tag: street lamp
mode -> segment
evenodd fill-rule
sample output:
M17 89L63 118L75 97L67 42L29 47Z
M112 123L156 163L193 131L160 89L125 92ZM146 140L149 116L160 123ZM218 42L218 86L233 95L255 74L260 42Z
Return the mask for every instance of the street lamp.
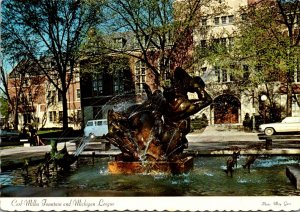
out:
M264 123L266 123L266 110L265 101L267 100L267 96L266 95L262 95L261 98L261 100L263 104L263 109Z

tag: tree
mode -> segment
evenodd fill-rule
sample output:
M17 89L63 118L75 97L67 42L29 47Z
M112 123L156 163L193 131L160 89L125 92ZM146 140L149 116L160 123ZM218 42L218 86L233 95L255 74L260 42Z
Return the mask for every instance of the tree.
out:
M0 98L0 116L1 120L4 116L5 122L4 124L2 121L0 126L4 125L7 126L8 112L8 103L4 96L1 95Z
M45 77L40 75L37 71L35 64L29 60L23 60L17 63L19 64L9 73L11 74L6 74L5 70L1 67L0 77L2 84L0 89L3 94L3 99L5 99L7 106L7 112L6 110L7 118L10 113L11 115L11 121L13 124L14 129L18 129L19 120L18 117L19 113L28 114L28 122L35 121L34 116L32 116L36 110L34 103L38 101L41 96L42 92L43 82L45 81Z
M81 0L66 0L62 1L52 0L41 0L37 1L27 0L14 0L10 1L6 1L2 3L2 35L4 51L9 55L15 55L16 52L23 58L32 60L37 64L41 73L45 75L50 82L62 96L63 114L63 127L65 130L68 126L68 117L67 92L70 85L79 55L79 47L83 39L90 28L96 25L101 19L101 1ZM45 67L52 62L52 69Z
M217 62L223 66L228 68L238 81L240 88L251 91L263 84L265 94L269 94L270 105L274 105L272 94L274 83L281 82L282 90L287 94L286 109L286 116L291 116L292 110L292 103L293 93L294 71L299 70L299 62L300 56L299 52L300 32L298 28L300 21L299 17L300 7L300 1L266 0L268 1L259 1L240 10L240 14L243 14L244 19L236 21L237 28L231 36L236 38L234 45L231 49L223 48L219 45L215 46L209 50L214 50L209 53L201 51L202 55L212 63Z
M295 70L299 69L299 61L300 57L299 52L299 45L300 39L299 22L300 2L295 0L291 1L275 0L277 1L263 1L256 5L252 6L248 12L250 23L257 29L256 32L262 31L259 35L265 36L263 37L259 36L260 40L257 45L258 55L265 60L261 62L263 67L268 69L269 73L266 77L277 76L277 80L282 82L285 86L285 91L287 95L286 108L286 116L292 116L292 106L293 90L294 74Z
M191 54L193 47L193 28L199 24L199 20L204 16L204 12L211 1L205 0L188 0L184 1L164 0L159 1L155 0L107 0L105 4L105 10L110 15L105 23L101 28L101 35L106 34L111 36L100 36L99 48L104 49L108 52L126 55L137 59L143 62L147 68L151 70L155 77L156 84L160 85L170 74L170 69L174 69L177 65L188 69L193 61ZM216 4L215 8L221 8L223 4ZM206 18L209 15L205 14Z
M0 80L1 84L0 88L1 94L0 100L1 104L0 108L1 112L0 113L7 118L8 118L9 112L9 106L11 103L10 94L9 96L8 89L8 82L7 75L2 65L0 68Z
M1 65L1 70L0 75L1 73L0 79L2 83L2 85L0 88L3 94L4 94L3 99L4 97L7 101L8 105L8 110L10 110L12 115L12 118L13 128L17 130L19 122L18 117L18 110L20 103L20 98L23 91L23 89L22 91L25 76L25 72L28 68L28 64L29 63L26 62L22 63L22 68L12 74L11 79L8 75L4 69Z

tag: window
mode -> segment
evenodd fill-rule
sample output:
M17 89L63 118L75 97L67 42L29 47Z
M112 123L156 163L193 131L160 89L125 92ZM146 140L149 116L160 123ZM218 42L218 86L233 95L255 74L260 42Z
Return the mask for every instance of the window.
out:
M232 64L230 66L230 70L229 81L237 81L236 74L234 70L236 69L236 65Z
M79 99L81 98L81 91L82 90L78 89L76 91L76 98Z
M49 114L49 121L52 122L56 122L57 117L56 116L56 111L50 111Z
M201 40L200 43L200 47L204 49L205 48L207 48L207 41L205 40Z
M75 72L75 81L78 82L80 81L80 73L79 72Z
M82 111L81 110L77 110L77 116L78 120L82 120Z
M214 20L215 25L219 25L220 23L220 18L219 17L215 17Z
M98 96L102 94L103 94L103 77L102 73L98 73L98 74L93 75L92 83L93 87L93 96Z
M232 15L228 16L228 21L229 23L233 23L234 19L234 17L235 16Z
M241 14L241 20L245 21L247 19L247 15L245 14Z
M221 82L220 69L219 67L215 67L215 74L217 77L217 82Z
M62 92L58 92L58 102L61 102L63 99L63 97L61 93Z
M217 82L229 82L230 80L230 76L228 75L228 71L225 69L221 69L220 67L216 66L214 68L215 70L215 74L217 78Z
M29 113L25 113L24 115L23 113L24 123L24 124L31 123L32 117L33 116Z
M300 108L298 104L298 101L300 101L300 95L298 94L299 95L294 95L292 101L292 108L293 112L295 112L299 110L300 110Z
M93 121L88 121L86 125L87 126L93 126Z
M227 70L226 69L222 69L222 80L223 82L227 82L227 78L228 80L227 75Z
M213 39L213 45L218 45L220 43L220 39Z
M227 16L223 16L221 17L222 23L222 24L226 24L227 18Z
M50 104L55 104L56 102L56 92L54 91L48 91L47 95L47 99Z
M124 48L127 42L128 41L124 38L115 38L114 41L115 45L117 49Z
M249 68L249 66L245 65L243 65L243 78L244 80L248 80L250 75Z
M124 92L125 88L124 83L124 72L123 70L119 70L118 72L117 70L114 76L113 83L113 91L116 95L117 94Z
M63 120L63 111L59 111L59 122L62 122Z
M207 19L202 19L201 22L202 27L203 26L207 26Z
M229 37L228 40L228 45L229 49L232 49L234 45L234 38L233 37Z
M226 47L226 38L221 38L220 40L220 44L222 47Z
M202 67L201 70L201 75L204 76L207 74L207 67ZM199 73L198 76L200 76Z
M171 58L164 57L162 58L157 60L158 72L160 73L161 77L161 79L165 81L166 84L167 82L167 85L170 81L170 76L171 62ZM161 63L162 64L164 65L164 69L162 71L161 67Z
M143 91L143 84L145 84L146 80L146 70L145 65L142 61L138 61L137 63L136 61L135 68L135 80L136 92L138 93L142 93Z
M22 86L25 87L29 87L30 85L30 79L28 78L24 78L22 82L23 83Z
M32 96L32 93L30 92L27 98L27 102L29 103L33 103L34 100Z
M53 111L53 121L56 122L57 120L56 111Z

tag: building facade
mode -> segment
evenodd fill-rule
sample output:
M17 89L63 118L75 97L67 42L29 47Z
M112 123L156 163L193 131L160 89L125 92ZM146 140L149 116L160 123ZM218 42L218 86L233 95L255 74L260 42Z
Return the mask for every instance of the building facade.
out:
M42 75L37 65L31 62L26 61L22 61L11 72L8 77L8 85L10 98L12 99L13 105L10 106L10 123L12 126L17 118L18 128L20 131L25 124L30 124L39 129L42 128L62 128L62 96L45 75ZM76 69L73 76L67 93L68 115L69 127L80 130L82 121L81 108L81 98L80 81L79 70ZM51 60L46 63L43 63L50 73L53 66L53 62L51 66ZM55 81L58 80L57 75L53 74L54 75L49 74ZM69 73L68 77L71 77Z
M154 90L158 88L154 81L154 75L146 66L141 60L131 57L125 57L118 55L108 56L105 58L110 61L105 64L102 60L98 61L98 63L93 63L88 59L81 61L81 84L82 96L81 100L84 120L83 123L85 123L89 120L107 118L107 111L112 108L116 111L122 111L132 105L141 102L146 98L146 94L144 90L144 84L149 85L150 89Z
M209 124L214 125L223 124L238 125L242 125L244 119L246 114L262 119L266 119L266 105L272 104L268 100L264 101L261 97L267 92L264 85L260 85L253 89L249 90L241 88L233 72L231 72L217 63L213 64L205 62L193 69L193 74L197 76L201 76L206 83L208 92L213 96L213 104L195 116L200 118L203 113L208 117ZM207 8L208 17L205 16L200 20L199 29L194 30L194 47L205 50L212 44L217 44L225 46L230 49L231 46L234 45L234 37L237 27L236 22L245 20L245 14L240 12L240 7L247 7L258 2L255 0L223 0L218 3L226 5L226 12L211 16ZM273 99L278 105L278 110L285 107L286 101L286 94L280 81L275 81L269 84L272 88L271 95ZM296 100L300 98L299 92L300 84L300 71L297 69L294 74L293 83L296 99L293 100L292 111L293 116L300 116L300 107ZM249 68L248 64L239 64L244 73L243 80L248 80L249 76ZM272 111L268 111L270 117ZM189 96L193 99L193 94Z
M121 34L111 36L110 41L116 49L134 52L135 56L129 56L125 54L111 54L106 56L85 58L80 60L80 67L76 68L67 94L69 126L79 130L88 120L105 118L109 109L121 110L141 101L146 98L144 84L148 84L151 90L161 89L157 83L157 79L153 72L139 59L141 52L134 43L134 36ZM193 117L201 117L204 113L208 118L210 125L227 124L241 125L246 115L255 116L265 116L266 105L271 102L261 100L266 91L264 84L250 90L240 88L236 75L217 63L210 63L205 61L200 64L194 64L192 68L188 68L189 75L200 76L206 83L208 92L213 97L213 103ZM33 123L39 128L45 128L62 127L62 96L45 75L40 75L37 66L27 73L21 71L21 66L27 66L23 63L19 63L9 76L9 82L10 94L17 104L11 106L11 114L18 113L19 128L25 124ZM230 47L234 44L234 36L237 29L236 22L245 19L245 14L240 12L240 8L255 4L259 0L219 0L210 2L224 6L224 11L214 14L213 5L204 9L205 13L201 17L198 28L189 30L190 36L185 36L184 42L177 48L184 51L174 51L174 56L170 57L168 70L172 72L177 66L183 66L184 61L192 59L195 52L189 47L207 49L212 43ZM293 89L295 93L295 97L292 103L292 116L300 116L300 67L294 73ZM279 107L285 107L286 99L286 90L280 81L271 82L272 97ZM150 47L149 52L153 57L151 61L152 65L158 67L161 59L154 48ZM249 66L245 64L239 64L244 74L243 79L247 80L249 76ZM50 60L45 65L51 71L54 67ZM194 94L189 94L189 98L196 98ZM57 80L57 76L53 75L53 80ZM147 41L146 36L143 41Z

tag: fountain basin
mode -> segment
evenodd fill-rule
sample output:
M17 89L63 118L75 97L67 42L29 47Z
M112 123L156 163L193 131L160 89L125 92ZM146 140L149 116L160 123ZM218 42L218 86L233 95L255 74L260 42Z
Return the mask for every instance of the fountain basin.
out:
M129 196L204 196L300 196L300 190L295 188L294 186L286 176L286 167L295 165L299 163L299 156L262 156L257 159L252 166L250 173L242 167L246 160L246 156L241 156L238 162L238 166L233 173L233 177L227 176L225 172L227 156L193 157L194 166L193 170L186 174L174 175L161 173L153 174L111 174L108 170L108 163L112 159L108 157L96 157L93 164L92 157L79 157L78 163L71 166L69 171L65 172L53 173L48 184L41 187L35 182L34 174L38 166L29 166L29 177L24 176L24 172L19 168L10 170L0 173L0 187L1 197L69 197L80 196L80 197Z
M192 170L193 166L193 157L189 156L175 162L163 161L153 162L151 161L141 162L140 161L136 162L113 161L108 162L108 171L112 174L130 174L153 173L157 173L176 174L180 174L187 173Z

